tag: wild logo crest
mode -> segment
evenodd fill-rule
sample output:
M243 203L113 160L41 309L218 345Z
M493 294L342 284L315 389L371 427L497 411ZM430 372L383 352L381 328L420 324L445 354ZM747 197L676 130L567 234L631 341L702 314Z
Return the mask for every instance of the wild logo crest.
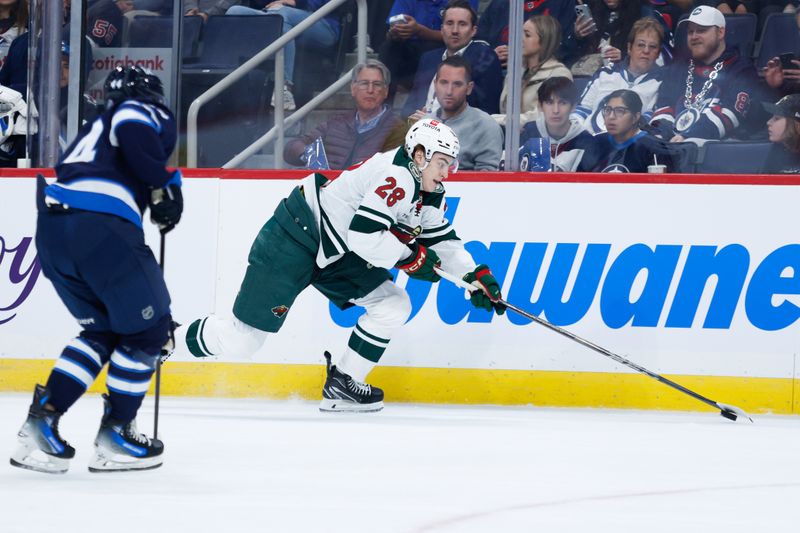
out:
M284 315L289 311L289 307L288 307L284 305L279 305L272 308L271 309L272 313L278 318L283 318Z

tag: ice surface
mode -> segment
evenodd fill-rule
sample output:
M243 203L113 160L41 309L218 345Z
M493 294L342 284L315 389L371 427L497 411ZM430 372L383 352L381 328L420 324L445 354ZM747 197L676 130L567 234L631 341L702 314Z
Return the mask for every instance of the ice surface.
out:
M173 398L163 398L159 430L167 448L164 467L147 473L90 474L86 469L102 408L99 396L84 397L62 420L61 433L78 450L69 473L60 477L15 469L7 463L31 396L0 393L0 511L0 532L163 532L220 533L296 531L484 532L525 531L550 532L800 532L800 417L756 416L756 424L728 422L716 413L680 413L490 407L392 405L379 414L321 414L315 403ZM152 433L152 403L149 397L140 415L140 429Z

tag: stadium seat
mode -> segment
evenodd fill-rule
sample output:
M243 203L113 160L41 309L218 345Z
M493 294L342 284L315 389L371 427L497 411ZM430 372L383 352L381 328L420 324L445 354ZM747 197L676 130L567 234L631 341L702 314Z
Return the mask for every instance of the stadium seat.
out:
M140 16L135 18L130 28L130 46L136 48L152 47L163 48L171 48L173 17ZM187 59L195 56L195 52L199 41L202 24L202 18L198 16L189 16L184 18L182 45L182 58Z
M721 142L713 141L705 143L703 159L697 166L697 173L726 174L745 174L760 173L764 165L772 143L768 142Z
M196 62L184 64L184 71L190 70L208 72L214 71L219 72L232 71L276 40L282 34L283 20L279 15L261 15L257 16L237 15L221 15L209 17L203 32L199 56Z
M742 55L748 58L752 57L758 20L756 15L749 13L740 15L726 15L726 32L725 39L727 47L737 47ZM689 15L683 15L674 33L674 56L677 58L683 58L688 57L687 36L687 24L685 20Z
M778 56L783 53L800 53L800 31L797 25L795 14L791 13L774 13L767 17L762 34L762 38L757 58L757 68L763 68L770 59Z
M573 80L578 93L579 99L591 79L591 77L582 76L576 77Z

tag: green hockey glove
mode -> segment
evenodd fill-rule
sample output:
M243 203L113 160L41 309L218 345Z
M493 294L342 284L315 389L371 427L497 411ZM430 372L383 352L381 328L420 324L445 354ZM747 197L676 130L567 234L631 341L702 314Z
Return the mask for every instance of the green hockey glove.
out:
M412 252L408 258L400 260L396 265L397 268L405 272L409 277L434 282L440 281L441 277L435 272L434 267L441 266L441 261L436 252L412 240L408 245Z
M466 274L462 279L480 289L472 292L470 298L472 303L475 307L482 308L488 311L495 310L498 315L504 314L507 308L500 302L502 296L499 284L491 272L487 265L482 264L477 266L475 270Z

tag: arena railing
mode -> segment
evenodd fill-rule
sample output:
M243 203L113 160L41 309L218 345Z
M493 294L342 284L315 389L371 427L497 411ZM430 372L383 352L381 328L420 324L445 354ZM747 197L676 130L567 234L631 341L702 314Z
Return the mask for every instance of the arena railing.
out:
M276 104L282 102L284 79L284 47L317 21L328 15L349 0L332 0L243 64L195 99L189 107L187 119L187 167L196 169L198 154L198 114L203 106L268 59L275 55L275 72L274 95ZM235 168L274 139L275 168L281 168L284 139L284 130L299 121L328 98L348 84L352 70L346 73L329 87L285 119L283 106L279 104L274 107L274 126L266 133L225 164L223 168ZM367 0L356 0L357 8L357 53L358 63L366 60L367 23Z

